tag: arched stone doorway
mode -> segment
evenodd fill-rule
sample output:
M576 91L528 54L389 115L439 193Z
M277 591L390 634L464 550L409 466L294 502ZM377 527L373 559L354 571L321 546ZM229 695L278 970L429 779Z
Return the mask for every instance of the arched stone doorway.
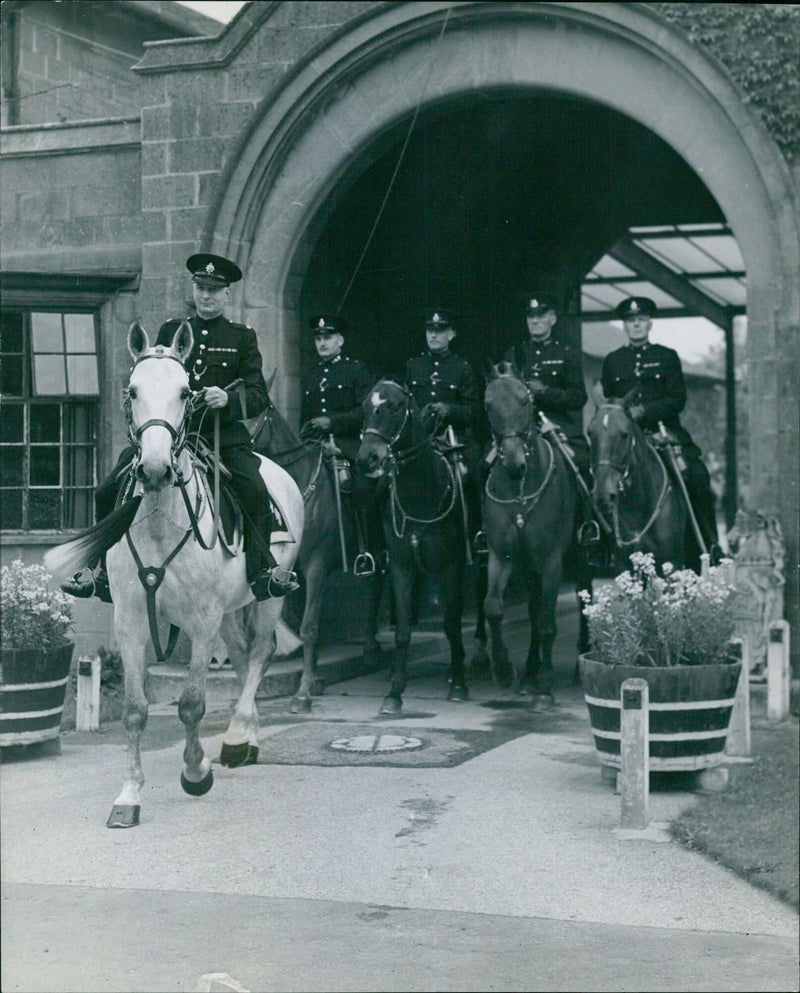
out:
M393 4L339 36L291 79L244 137L206 224L207 241L238 258L245 270L244 311L256 328L268 328L262 343L267 362L281 367L278 400L287 410L296 409L302 326L311 260L336 209L367 171L390 159L416 111L423 126L433 126L482 95L497 95L517 109L526 101L575 102L627 123L634 133L662 146L661 162L673 155L709 195L737 237L747 270L752 472L756 505L779 514L786 530L791 561L797 558L798 453L797 364L799 237L793 189L785 162L717 64L688 43L642 4ZM558 245L556 271L545 271L534 257L524 276L559 282L565 291L580 277L580 251ZM578 230L586 242L586 266L591 265L591 237ZM499 166L485 161L487 171Z

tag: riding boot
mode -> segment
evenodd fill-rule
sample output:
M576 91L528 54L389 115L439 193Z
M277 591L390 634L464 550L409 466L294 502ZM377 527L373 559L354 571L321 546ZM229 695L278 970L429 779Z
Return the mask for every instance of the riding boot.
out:
M72 579L60 584L60 590L76 598L88 598L95 596L103 602L108 603L113 603L104 557L94 574L91 570L84 570L74 575ZM84 574L88 574L85 578L81 578Z

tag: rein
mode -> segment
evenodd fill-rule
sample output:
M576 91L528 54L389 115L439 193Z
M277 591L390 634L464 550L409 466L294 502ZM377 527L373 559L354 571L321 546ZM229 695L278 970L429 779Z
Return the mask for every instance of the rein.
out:
M637 438L633 434L622 464L611 460L597 460L596 467L607 466L621 473L617 488L620 500L615 501L612 512L615 540L619 548L629 547L640 543L654 525L660 514L665 500L670 490L669 478L664 462L653 445L645 439L646 448L651 452L660 468L662 475L662 487L653 511L643 528L628 539L622 538L622 523L619 505L623 496L632 484L631 473L635 463L641 464L635 451ZM617 409L615 404L606 405Z
M527 494L524 492L528 473L527 460L526 469L520 480L520 491L518 495L509 499L502 498L491 492L490 485L493 472L486 478L485 493L492 502L502 506L510 506L518 503L522 508L517 515L516 522L519 529L523 526L525 521L535 507L549 483L553 475L555 467L555 460L553 448L547 439L542 438L548 454L548 465L543 480L537 489L532 493Z

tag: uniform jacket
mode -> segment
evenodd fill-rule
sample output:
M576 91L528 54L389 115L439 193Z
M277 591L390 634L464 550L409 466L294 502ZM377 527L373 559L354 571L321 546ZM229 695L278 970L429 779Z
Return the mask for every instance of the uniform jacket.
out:
M676 351L663 345L648 343L637 347L626 345L608 354L603 362L602 373L602 383L605 396L611 398L621 398L631 393L631 404L640 404L644 409L644 415L638 423L647 432L658 432L660 422L677 437L678 441L685 447L694 447L691 437L679 422L679 414L685 407L687 396L680 359Z
M209 321L194 315L189 319L194 335L194 343L186 364L192 390L196 391L213 385L225 389L236 379L244 380L248 418L258 415L267 405L268 395L262 369L262 360L254 330L248 326L230 321L223 314ZM242 415L238 393L233 391L227 406L220 409L220 445L227 447L233 445L250 445L249 433L240 422ZM206 440L213 443L213 414L199 409L192 418L192 430L199 429ZM164 323L158 333L157 344L170 345L181 322L178 318Z
M363 414L361 405L375 380L364 362L340 354L332 359L317 361L303 376L302 387L301 423L304 424L313 418L323 416L329 417L331 421L331 430L338 446L347 458L354 459L358 450Z
M452 425L459 441L463 442L468 434L468 429L477 423L482 407L477 378L467 360L451 352L441 355L425 352L406 362L405 382L420 408L430 403L442 402L449 406L449 416L441 420L444 427Z
M587 397L580 359L577 351L552 336L544 343L533 342L530 338L507 351L504 357L506 361L514 362L526 380L539 378L547 389L535 398L536 408L561 427L567 438L584 438L582 413Z

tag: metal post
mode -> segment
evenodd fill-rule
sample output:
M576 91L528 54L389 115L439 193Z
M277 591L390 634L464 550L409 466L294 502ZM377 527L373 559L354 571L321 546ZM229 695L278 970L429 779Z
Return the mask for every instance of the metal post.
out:
M789 624L785 619L771 623L769 630L767 652L767 716L769 720L781 721L788 715L790 706L790 677L789 660L790 637Z
M649 823L649 692L647 683L644 679L633 678L624 680L621 689L621 772L620 781L621 803L621 827L625 829L644 830Z
M746 637L733 639L733 650L741 660L742 665L726 741L725 754L733 756L749 756L751 751L751 730L750 685L749 679L750 659L749 643Z
M76 730L95 730L99 729L100 703L100 684L101 664L99 656L81 656L78 661L76 704Z

